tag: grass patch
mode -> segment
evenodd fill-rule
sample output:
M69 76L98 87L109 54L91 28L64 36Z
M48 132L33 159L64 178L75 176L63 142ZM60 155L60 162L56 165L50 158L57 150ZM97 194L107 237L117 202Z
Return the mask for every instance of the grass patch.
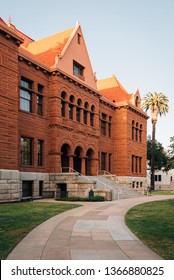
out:
M152 191L152 195L174 195L174 190L164 190L166 191L160 190L154 190L156 191Z
M145 244L155 252L161 256L162 258L170 260L174 260L174 220L173 216L174 210L174 201L172 198L171 200L159 201L154 202L150 202L136 206L129 210L125 216L125 221L127 225L136 236Z
M0 260L5 259L14 247L23 239L25 235L38 225L50 218L65 211L72 209L79 206L75 204L53 203L45 202L28 202L24 203L0 204Z

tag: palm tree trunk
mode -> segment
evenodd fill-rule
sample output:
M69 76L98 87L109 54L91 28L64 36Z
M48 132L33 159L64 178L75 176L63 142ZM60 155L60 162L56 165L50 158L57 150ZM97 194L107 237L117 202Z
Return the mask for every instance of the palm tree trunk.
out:
M151 162L151 189L154 190L155 186L155 139L156 127L156 123L154 120L152 123L152 147Z

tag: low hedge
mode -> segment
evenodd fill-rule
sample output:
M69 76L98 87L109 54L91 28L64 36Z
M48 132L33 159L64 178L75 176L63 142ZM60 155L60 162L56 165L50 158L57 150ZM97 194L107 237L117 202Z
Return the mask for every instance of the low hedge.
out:
M69 197L68 199L68 197L60 199L60 200L67 201L83 201L96 202L105 201L105 198L102 196L97 195L95 196L91 196L83 198L77 197Z

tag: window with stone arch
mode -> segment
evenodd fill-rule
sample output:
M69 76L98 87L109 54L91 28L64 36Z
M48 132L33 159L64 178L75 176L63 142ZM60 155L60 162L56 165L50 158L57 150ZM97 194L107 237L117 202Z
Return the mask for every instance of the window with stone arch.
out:
M94 116L95 106L93 105L91 106L90 119L90 126L94 126Z
M139 135L139 142L142 142L142 124L140 124Z
M68 111L68 115L69 119L73 120L74 105L73 102L74 104L75 97L72 95L71 94L69 98Z
M134 140L135 130L135 122L136 121L132 120L132 140Z
M87 102L85 102L84 105L83 119L83 123L87 125L88 123L88 113L89 103Z
M61 116L64 117L66 116L66 101L67 95L65 91L62 91L61 96Z
M138 121L136 124L136 130L135 135L136 141L138 141L138 137L139 127Z
M76 115L76 121L81 122L81 117L82 107L81 109L82 104L82 100L80 98L77 100Z

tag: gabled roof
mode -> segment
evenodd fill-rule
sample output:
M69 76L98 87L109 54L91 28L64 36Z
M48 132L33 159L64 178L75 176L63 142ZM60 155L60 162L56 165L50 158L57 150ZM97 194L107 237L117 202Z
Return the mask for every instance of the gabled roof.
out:
M27 50L33 54L41 61L49 66L53 66L55 62L55 58L57 55L60 56L72 33L74 29L75 28L71 28L67 30L53 35L42 39L31 43L27 46Z
M1 17L0 18L0 23L6 25L7 25Z
M97 81L97 88L101 94L107 98L108 99L114 102L127 101L132 97L132 94L128 94L128 93L126 90L120 83L114 75L112 77L100 80Z

